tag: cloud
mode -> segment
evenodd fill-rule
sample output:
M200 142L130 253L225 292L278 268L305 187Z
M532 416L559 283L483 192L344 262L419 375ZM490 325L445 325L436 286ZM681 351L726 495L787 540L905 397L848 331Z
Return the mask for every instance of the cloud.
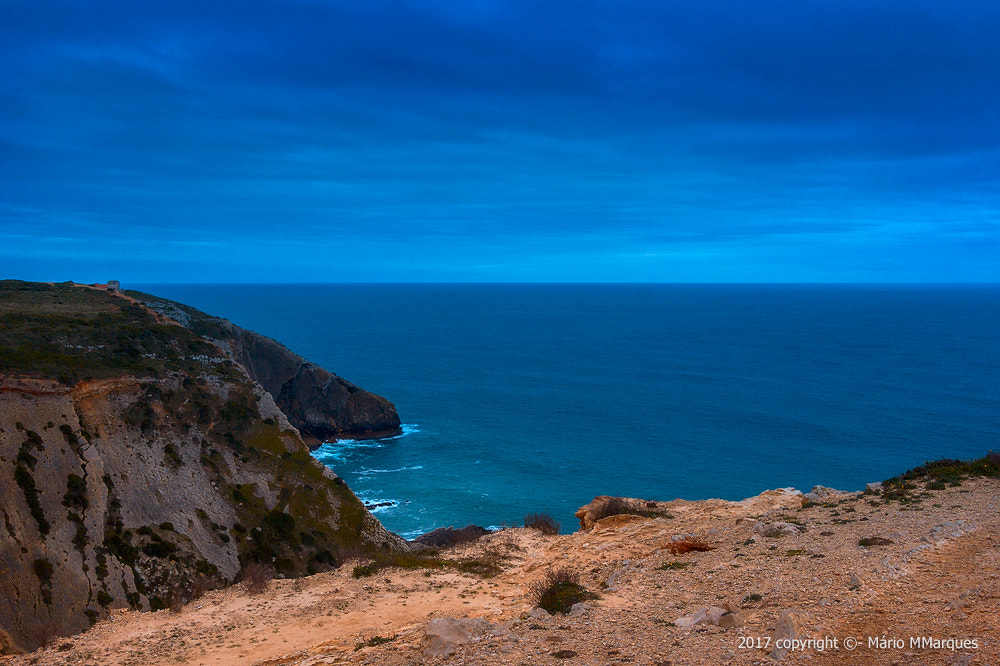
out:
M1000 11L992 3L846 2L830 5L782 0L673 4L621 0L350 3L332 0L198 3L182 0L168 3L11 2L0 8L0 181L0 231L29 230L40 238L77 238L95 265L105 260L86 225L131 244L154 238L180 262L210 262L197 244L223 243L250 273L276 229L296 247L349 247L382 255L378 269L397 276L416 261L404 248L417 246L427 275L500 275L539 275L546 260L575 279L586 271L570 265L611 263L646 279L656 271L629 267L624 257L688 257L697 275L709 275L710 257L743 253L783 266L789 280L801 279L839 238L860 264L890 247L881 232L904 227L923 245L949 248L950 257L914 250L909 257L935 276L941 265L968 262L978 277L992 274L976 239L995 237L1000 187L1000 59ZM813 245L775 257L776 242ZM325 262L299 257L319 277ZM943 241L954 233L967 238L959 247ZM479 253L478 264L460 258Z

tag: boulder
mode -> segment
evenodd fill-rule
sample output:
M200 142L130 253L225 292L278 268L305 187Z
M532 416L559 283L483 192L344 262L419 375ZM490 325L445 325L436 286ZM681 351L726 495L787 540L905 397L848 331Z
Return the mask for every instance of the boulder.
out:
M425 629L424 645L422 652L425 657L439 658L448 657L454 654L460 646L480 641L485 637L491 635L500 635L507 636L511 633L504 628L493 624L482 618L471 618L459 619L448 617L432 619Z
M491 532L483 527L472 525L459 529L448 527L438 528L415 538L412 542L435 548L442 548L473 541Z
M789 652L790 648L786 642L788 639L803 638L808 636L813 620L813 616L804 610L790 609L782 612L777 622L774 634L774 643L776 647L769 655L774 659L781 662Z

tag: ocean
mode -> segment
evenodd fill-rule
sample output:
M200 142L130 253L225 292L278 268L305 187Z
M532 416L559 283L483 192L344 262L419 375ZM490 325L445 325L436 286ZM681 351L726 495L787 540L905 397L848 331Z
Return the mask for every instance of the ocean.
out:
M747 498L769 488L792 486L807 491L816 484L854 491L937 457L977 458L1000 448L1000 286L791 285L332 285L136 285L140 290L182 302L268 336L353 383L395 402L405 431L392 439L328 443L314 453L367 502L387 528L409 538L440 526L519 524L527 513L549 512L567 533L578 527L573 512L599 494L659 499Z

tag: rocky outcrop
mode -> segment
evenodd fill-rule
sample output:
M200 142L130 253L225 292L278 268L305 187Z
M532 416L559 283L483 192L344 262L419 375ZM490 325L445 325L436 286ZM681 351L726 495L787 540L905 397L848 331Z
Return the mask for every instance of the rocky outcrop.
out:
M0 344L35 330L33 345L0 345L0 356L7 364L0 375L0 562L0 626L18 647L32 650L51 636L79 633L114 607L153 610L184 602L201 590L228 585L252 562L288 577L330 569L358 553L409 548L405 541L385 530L340 478L312 457L298 432L262 386L193 331L162 320L116 295L87 293L80 297L72 288L2 293ZM50 362L64 364L73 371L57 380L44 376ZM2 311L18 308L13 319ZM24 366L24 376L10 371Z
M393 404L387 399L364 390L301 357L274 340L240 327L227 320L212 317L187 306L139 292L128 292L130 296L214 342L247 371L250 377L268 391L311 448L317 448L322 442L340 438L371 438L392 436L400 433L400 419Z

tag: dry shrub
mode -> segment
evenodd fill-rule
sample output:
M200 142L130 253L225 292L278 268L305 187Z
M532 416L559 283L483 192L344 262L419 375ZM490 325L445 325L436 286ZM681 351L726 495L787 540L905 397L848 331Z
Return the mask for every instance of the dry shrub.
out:
M651 501L645 501L641 507L621 497L608 497L590 511L590 515L593 522L612 516L625 514L630 515L635 515L650 518L672 518L670 514L657 510L658 503Z
M169 591L167 601L167 606L172 613L180 613L184 605L200 598L213 587L211 578L204 574L199 574L188 580L173 584Z
M550 613L568 613L574 604L589 600L596 599L597 595L589 591L580 584L580 577L578 573L566 568L562 568L550 571L541 579L530 584L528 590L529 598L538 606Z
M623 514L633 513L634 509L621 497L609 497L603 501L591 511L591 516L593 521L597 521L611 516Z
M22 654L22 652L13 641L9 634L0 628L0 655L15 655Z
M675 555L693 552L704 552L713 550L717 547L710 545L702 539L694 538L689 538L669 543L666 547L668 552Z
M240 580L244 585L244 589L247 594L256 595L265 591L276 574L276 571L269 565L259 562L249 562L244 566L240 576Z
M560 529L560 523L553 518L549 513L533 513L524 516L524 527L536 529L544 534L551 535L558 534Z

